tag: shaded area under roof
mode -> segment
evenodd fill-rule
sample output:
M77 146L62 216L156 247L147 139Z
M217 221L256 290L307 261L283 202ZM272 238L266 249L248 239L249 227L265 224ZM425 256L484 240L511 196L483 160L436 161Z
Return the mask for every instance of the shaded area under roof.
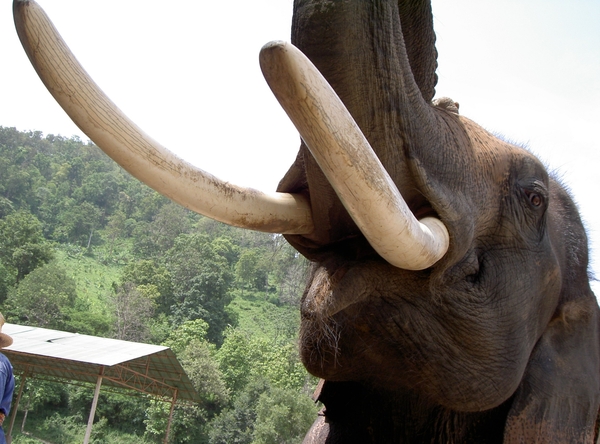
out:
M13 345L1 350L10 360L15 371L31 377L40 376L49 376L69 381L81 381L95 384L100 374L104 385L134 390L158 397L188 401L200 401L199 396L175 355L168 347L97 337L35 327L5 323L1 330L13 338Z

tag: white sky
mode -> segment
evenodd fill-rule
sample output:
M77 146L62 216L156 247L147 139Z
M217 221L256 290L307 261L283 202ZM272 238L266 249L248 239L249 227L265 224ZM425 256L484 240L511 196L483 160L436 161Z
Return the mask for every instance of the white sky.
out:
M289 40L292 0L167 1L145 0L39 0L84 67L120 108L150 135L183 158L228 181L270 191L274 188L296 156L300 139L263 80L258 63L258 50L269 40ZM439 62L437 96L450 96L461 104L460 113L510 139L526 145L552 168L558 170L578 202L591 239L594 273L600 277L600 210L597 205L600 188L600 142L597 136L600 124L600 2L596 0L453 0L433 0ZM87 140L46 91L26 58L14 30L11 2L4 1L0 10L0 125L26 130L40 130L46 134L77 135ZM600 285L595 284L596 294L600 296Z

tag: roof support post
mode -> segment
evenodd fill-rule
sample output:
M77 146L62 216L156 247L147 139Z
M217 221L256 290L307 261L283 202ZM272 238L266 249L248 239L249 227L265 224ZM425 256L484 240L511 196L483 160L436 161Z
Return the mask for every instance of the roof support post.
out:
M168 444L169 437L171 425L174 409L176 403L178 392L177 388L176 390L175 388L172 400L167 426L164 442L164 444Z
M103 377L104 371L104 366L101 366L99 374L97 380L95 391L91 408L89 416L84 440L82 444L88 444L91 436L91 432L96 410L97 404L98 399Z
M13 405L12 404L10 419L10 424L8 430L7 436L10 437L12 436L12 432L18 409L20 401L27 379L28 367L22 374L21 378L18 394L16 399Z

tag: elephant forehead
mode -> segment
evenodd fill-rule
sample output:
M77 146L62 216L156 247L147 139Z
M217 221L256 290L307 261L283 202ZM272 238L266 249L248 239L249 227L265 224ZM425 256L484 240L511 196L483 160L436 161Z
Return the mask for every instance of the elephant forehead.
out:
M534 156L522 147L506 141L499 135L495 135L486 130L482 127L464 116L459 116L460 120L467 134L469 140L466 156L471 157L472 167L474 169L494 175L499 179L505 174L515 158L527 158L536 159Z

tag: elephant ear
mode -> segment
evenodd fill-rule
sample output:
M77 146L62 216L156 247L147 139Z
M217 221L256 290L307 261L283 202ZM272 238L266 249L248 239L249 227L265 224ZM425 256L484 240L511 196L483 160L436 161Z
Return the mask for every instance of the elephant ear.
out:
M504 443L593 443L600 400L600 355L598 324L598 305L590 290L590 297L576 299L563 304L556 316L549 324L534 350L520 386L516 393L506 424L504 439Z
M435 94L435 87L437 83L437 51L435 45L436 38L433 26L433 15L430 1L413 0L411 1L399 1L398 4L404 41L409 61L414 78L426 102L431 102Z

